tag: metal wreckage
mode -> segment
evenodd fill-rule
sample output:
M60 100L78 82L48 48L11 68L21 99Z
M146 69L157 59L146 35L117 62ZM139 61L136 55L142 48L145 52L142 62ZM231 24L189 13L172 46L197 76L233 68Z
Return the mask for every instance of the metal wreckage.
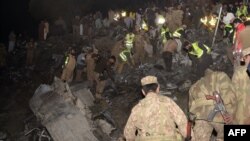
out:
M78 141L82 140L87 141L116 141L122 138L123 130L131 109L142 97L140 88L140 79L146 75L154 75L158 77L161 88L160 94L170 97L182 108L186 114L188 111L188 91L192 84L199 79L192 71L191 62L187 56L179 54L176 54L173 58L173 68L175 68L173 72L169 73L164 70L164 61L159 57L157 62L141 64L135 68L129 69L123 73L115 76L115 83L109 79L104 92L105 102L95 103L95 99L91 91L88 87L86 82L74 84L63 83L60 79L55 77L53 82L51 85L41 84L36 90L33 96L30 100L29 105L35 116L35 122L38 123L31 127L25 126L25 137L18 139L21 141L25 141L28 137L32 136L40 141L46 140L63 141ZM213 47L212 53L213 63L210 67L212 69L226 71L229 75L232 68L226 55L226 48L229 44L221 39L217 38ZM189 29L187 33L187 38L191 41L198 40L211 45L211 40L213 36L209 30L205 29ZM97 42L106 43L115 42L124 37L123 28L119 26L117 26L110 35L104 35L110 37L101 37L95 41ZM67 40L61 41L55 38L52 38L43 45L45 50L53 48L58 51L60 44L67 44ZM55 71L56 68L60 68L60 63L64 56L60 54L50 54L55 63L51 65L50 71ZM12 74L13 79L17 79L18 75L18 72ZM95 46L101 50L97 45Z
M30 107L38 121L42 126L39 128L34 128L27 130L26 135L28 136L35 132L38 137L42 140L67 141L69 140L76 141L83 140L96 141L119 140L122 136L122 132L131 109L142 97L140 90L140 79L146 75L154 75L158 77L161 88L161 94L170 97L187 113L187 101L188 91L190 87L198 78L192 72L190 59L184 56L176 55L173 60L173 67L176 70L172 73L167 73L164 69L164 64L162 59L160 59L155 63L145 63L140 65L132 70L128 70L121 74L116 76L115 84L113 81L109 80L104 92L105 102L95 103L95 99L87 86L86 82L68 85L68 84L55 77L54 82L50 85L43 84L38 87L30 101ZM212 66L210 66L212 69L227 70L231 67L226 56L226 51L222 48L226 43L222 41L215 43L215 46L212 55L214 61ZM191 38L205 38L204 42L209 39L203 37L209 33L207 32L201 32L193 29L189 31L191 35L197 35ZM53 57L61 61L62 56L54 54Z

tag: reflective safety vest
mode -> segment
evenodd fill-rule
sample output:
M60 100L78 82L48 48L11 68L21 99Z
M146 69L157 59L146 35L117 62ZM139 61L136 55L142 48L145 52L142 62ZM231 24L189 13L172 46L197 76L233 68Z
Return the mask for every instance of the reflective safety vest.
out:
M236 16L239 17L240 17L241 14L242 16L242 12L240 8L238 7L237 6Z
M126 62L128 60L128 56L131 54L131 50L127 49L123 50L119 55L119 57L123 60L121 61Z
M130 12L129 15L129 17L133 19L134 21L135 19L135 13L134 12Z
M185 30L182 28L178 28L178 29L174 31L173 36L173 37L180 38L182 35L180 32Z
M216 18L212 16L210 20L209 21L209 25L212 25L210 26L215 27L217 22L217 18Z
M146 30L144 31L148 31L148 26L145 21L146 20L142 20L141 29Z
M232 34L234 30L233 29L232 25L231 24L227 24L226 26L225 24L224 30L224 34L222 35L227 36L229 36L226 34Z
M69 56L67 56L65 60L64 65L67 65L69 61Z
M192 46L193 50L190 52L189 53L189 54L197 56L197 58L201 58L204 52L204 50L199 47L198 42L194 42L193 44L192 42ZM210 54L211 50L209 47L204 44L203 45L206 49L207 53Z
M166 33L169 32L169 28L168 27L166 28L162 27L161 30L161 35L162 43L166 43L167 41Z
M241 8L241 13L245 16L249 15L248 14L247 6L245 5L244 4L242 10Z
M200 19L200 21L205 25L207 25L208 19L208 17L206 16Z
M133 33L131 34L128 33L125 38L125 45L127 49L132 49L133 48L133 44L135 36Z

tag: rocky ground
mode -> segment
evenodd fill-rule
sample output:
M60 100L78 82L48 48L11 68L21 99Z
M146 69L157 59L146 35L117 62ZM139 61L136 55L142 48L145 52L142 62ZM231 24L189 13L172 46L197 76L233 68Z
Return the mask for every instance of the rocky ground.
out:
M25 129L25 121L33 115L29 107L29 101L37 87L41 84L51 84L54 76L59 76L61 72L60 64L59 64L52 59L53 54L62 55L68 46L76 46L79 50L86 44L83 40L82 44L73 44L69 35L61 38L55 37L50 37L48 41L38 43L38 47L36 50L36 65L32 68L26 68L24 64L25 60L25 55L24 50L21 49L18 53L9 57L8 62L9 66L5 69L1 71L0 84L1 88L0 111L0 131L6 131L11 139L15 140L18 136L22 135ZM111 81L104 93L107 102L102 102L95 105L92 109L94 115L97 115L104 110L109 112L116 125L117 131L115 134L121 134L125 125L131 109L142 97L140 90L139 80L143 75L152 74L157 76L162 86L162 90L161 94L171 97L186 113L188 89L199 77L192 73L190 69L182 66L176 65L174 73L167 73L160 67L161 63L153 62L150 64L143 64L139 67L124 73L123 75L117 76L117 80L115 86ZM213 53L214 65L210 67L215 70L221 70L227 72L230 77L232 74L232 68L225 56L225 50L227 46L224 42L221 41L216 43ZM107 49L113 45L115 41L108 38L100 38L96 42L96 47L100 49L101 47ZM169 83L175 84L177 88L170 89L166 86ZM203 42L210 42L207 38ZM75 85L74 81L71 85Z

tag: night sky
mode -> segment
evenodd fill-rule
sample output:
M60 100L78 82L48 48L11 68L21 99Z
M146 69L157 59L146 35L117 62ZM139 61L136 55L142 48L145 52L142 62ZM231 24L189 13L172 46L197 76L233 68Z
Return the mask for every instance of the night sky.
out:
M37 27L35 27L37 23L35 22L29 13L29 0L1 0L0 5L1 20L0 27L0 41L6 43L6 42L8 39L9 32L12 30L16 31L18 33L27 32L33 36L36 29L35 28Z
M29 35L35 38L37 38L37 34L39 21L40 19L38 18L34 19L29 12L29 1L31 0L1 0L0 3L0 14L1 19L0 26L0 42L4 42L6 44L8 40L8 36L11 30L13 30L17 33L22 33L26 32ZM93 11L100 9L104 10L109 8L134 7L139 7L144 4L148 2L152 2L158 3L159 7L160 6L164 4L160 4L164 1L171 1L169 0L71 0L68 2L77 2L81 1L82 2L89 1L92 3L89 7ZM53 0L49 1L49 2L53 3L54 1ZM39 0L42 1L44 0Z
M0 14L1 19L0 26L0 42L4 42L6 44L8 40L8 36L11 30L13 30L17 33L21 33L26 32L31 36L35 37L36 38L38 27L39 21L34 19L29 12L29 1L31 0L1 0L0 3ZM125 6L126 7L136 5L136 3L138 7L138 2L142 2L151 1L158 1L156 0L106 0L91 0L92 2L95 1L91 6L91 10L101 9L99 8L105 9L105 7L111 7L109 6L116 7L121 7ZM75 1L86 1L84 0L72 0L72 2Z

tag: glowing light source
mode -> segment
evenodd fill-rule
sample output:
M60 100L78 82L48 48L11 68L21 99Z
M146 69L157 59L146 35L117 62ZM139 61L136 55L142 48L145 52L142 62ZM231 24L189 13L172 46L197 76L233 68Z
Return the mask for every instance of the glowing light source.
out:
M126 17L127 14L126 11L122 11L121 14L122 17Z
M164 17L159 17L157 21L158 24L164 24L166 21Z

